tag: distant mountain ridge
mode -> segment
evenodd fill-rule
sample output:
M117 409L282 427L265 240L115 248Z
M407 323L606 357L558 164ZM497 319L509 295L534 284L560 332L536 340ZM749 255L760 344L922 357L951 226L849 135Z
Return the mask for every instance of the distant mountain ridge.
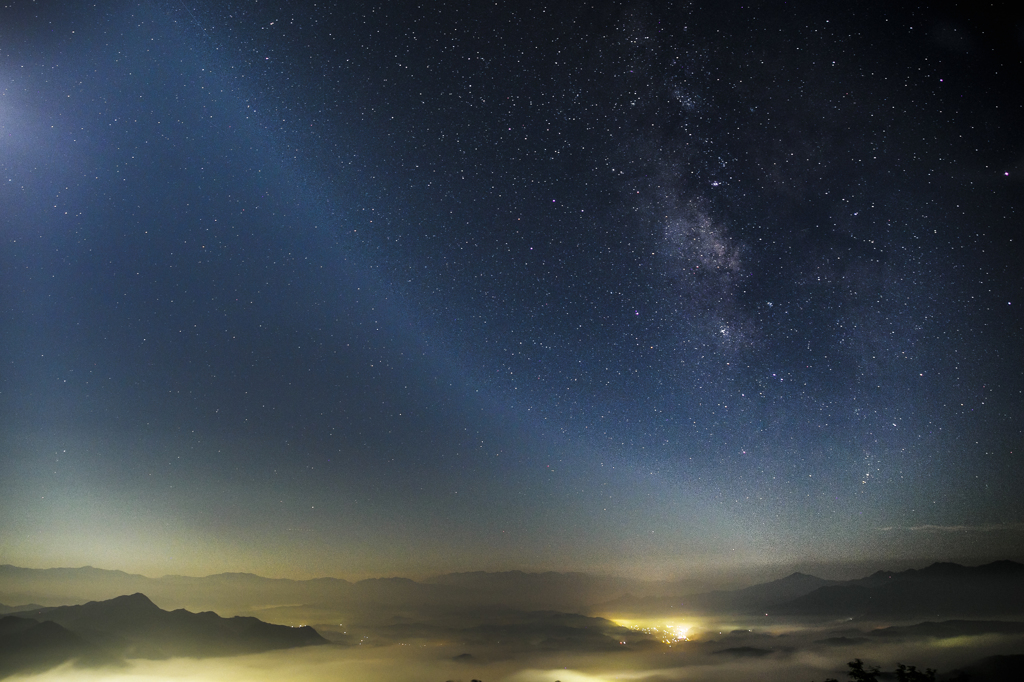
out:
M352 582L336 578L296 580L263 577L247 573L225 573L202 577L166 576L159 578L93 568L30 569L0 564L0 601L10 603L81 603L89 600L108 599L127 593L142 592L164 603L187 608L213 608L237 612L241 603L250 612L273 605L296 604L341 603L354 607L428 605L495 605L527 609L583 610L588 606L628 592L644 594L677 594L695 590L696 583L688 581L658 582L596 576L579 573L478 572L449 574L421 581L404 578L375 578Z
M0 615L25 611L43 608L43 606L39 604L24 604L13 606L9 606L4 604L0 604Z
M479 572L449 574L417 582L406 578L381 578L351 582L333 577L308 580L270 579L247 573L225 573L202 577L170 576L155 578L87 567L79 569L29 569L0 565L0 601L20 603L62 599L66 604L136 592L154 595L163 603L190 608L215 608L222 612L263 614L292 605L327 605L362 614L410 607L448 609L498 607L532 610L545 609L584 613L722 613L864 618L902 616L936 618L1013 616L1024 614L1024 564L1005 560L974 567L945 562L899 572L879 571L860 579L835 581L797 572L783 578L739 589L687 594L693 583L640 581L575 573Z
M774 607L810 593L822 587L841 583L796 572L784 578L735 590L720 590L683 596L637 597L630 594L594 607L593 611L598 612L629 614L656 614L665 615L693 612L698 613L741 614L754 613Z
M794 573L781 579L736 590L721 590L680 597L640 597L626 595L594 607L593 612L675 615L684 613L752 615L768 613L785 616L866 618L967 617L991 617L1024 616L1024 564L1003 560L975 567L946 562L900 572L880 571L863 578L844 581L828 580L801 573Z
M758 611L779 605L813 592L823 587L834 585L839 583L805 574L797 572L783 578L732 591L718 591L691 596L682 600L681 605L682 609L695 609L704 611L727 612L738 612Z
M167 611L161 609L143 594L138 593L80 605L41 608L0 617L0 676L20 670L46 669L72 659L83 659L87 662L109 662L127 658L213 657L328 644L312 627L291 627L267 623L251 617L222 618L213 612L192 613L183 609Z
M976 567L968 567L951 563L935 563L923 569L912 569L898 573L878 572L862 579L823 586L776 606L774 611L779 614L806 616L834 616L858 618L959 617L1024 616L1024 564L1011 561L998 561Z

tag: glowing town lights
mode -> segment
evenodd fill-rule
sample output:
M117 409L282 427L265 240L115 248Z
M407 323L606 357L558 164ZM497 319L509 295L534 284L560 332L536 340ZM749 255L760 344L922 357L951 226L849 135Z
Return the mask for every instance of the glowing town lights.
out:
M689 641L687 635L690 627L682 626L671 626L673 632L676 638L676 641Z
M629 620L613 619L615 624L653 637L670 646L679 642L689 641L689 632L692 626L675 623L661 623L655 624Z

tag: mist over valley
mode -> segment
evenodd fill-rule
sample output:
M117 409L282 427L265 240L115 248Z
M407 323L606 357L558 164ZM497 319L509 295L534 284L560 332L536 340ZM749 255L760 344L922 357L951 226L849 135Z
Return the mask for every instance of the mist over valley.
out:
M800 573L738 589L685 593L690 583L646 581L581 574L507 572L450 574L418 581L400 578L348 581L339 579L281 580L246 574L155 578L98 569L35 569L0 567L0 672L38 679L136 679L156 675L187 679L328 679L338 675L354 680L455 679L506 680L739 680L755 673L764 680L821 679L845 675L845 662L860 658L889 671L901 662L946 673L971 668L974 680L1000 679L993 670L1014 668L1024 650L1024 565L1009 560L973 567L944 563L898 572L882 571L854 580L827 580ZM69 593L93 599L81 605L39 606L67 601ZM29 636L37 654L34 659L17 653ZM108 599L110 592L140 591ZM218 613L184 611L184 606Z

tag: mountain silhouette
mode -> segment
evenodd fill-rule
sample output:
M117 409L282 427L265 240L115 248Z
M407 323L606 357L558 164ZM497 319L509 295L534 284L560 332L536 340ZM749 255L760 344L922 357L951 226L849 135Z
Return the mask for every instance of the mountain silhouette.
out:
M666 614L670 608L679 612L708 613L765 614L793 616L901 619L918 617L971 618L1024 616L1024 564L1003 560L975 567L945 562L935 563L925 568L898 572L880 571L863 578L844 581L828 580L801 573L794 573L781 579L736 590L715 591L680 597L637 598L627 595L601 605L607 610L634 612L655 611Z
M213 612L194 613L184 610L164 611L140 592L104 601L92 602L82 605L41 608L0 618L0 675L42 666L48 668L74 658L84 663L105 662L126 658L213 657L326 644L326 640L309 626L291 627L267 623L251 617L222 618Z
M7 603L81 603L140 592L160 603L195 610L230 610L236 613L269 605L324 604L343 605L346 611L377 613L383 608L405 609L414 607L473 608L485 605L527 610L548 609L577 612L628 593L644 598L654 595L675 596L694 592L700 584L697 580L655 581L589 575L581 573L530 573L519 571L453 573L415 581L404 578L373 578L352 582L337 578L298 580L263 577L246 573L224 573L200 577L169 575L157 578L93 568L32 569L0 564L0 601ZM7 608L9 614L29 609Z
M753 613L762 612L825 587L838 584L836 582L801 573L796 572L780 579L736 590L716 591L692 595L677 600L682 610L687 611L722 613Z
M835 616L865 618L904 618L921 616L936 617L969 616L973 617L1016 616L1024 614L1024 565L1011 561L999 561L976 567L968 567L952 563L937 563L920 570L913 569L897 573L879 572L862 579L823 586L776 607L775 612L780 614L808 616Z
M0 604L0 615L8 614L43 608L41 604L25 604L17 606L11 606Z
M52 621L43 621L15 616L0 617L0 678L18 672L27 673L44 671L71 659L77 659L93 663L112 662L116 659L102 649Z
M408 610L451 612L502 607L528 611L549 609L598 615L611 612L673 616L683 613L718 613L834 617L923 618L930 619L1010 617L1024 614L1024 565L1006 560L973 567L946 562L900 572L882 571L855 580L835 581L800 573L737 590L691 593L691 582L651 582L568 573L480 572L448 574L417 582L402 578L379 578L350 582L332 577L307 580L272 579L244 573L226 573L202 577L170 576L155 578L93 568L29 569L0 564L0 596L8 603L51 600L70 604L128 593L148 593L160 602L189 608L268 613L267 607L282 610L301 604L305 610L340 611L349 619L384 625L392 613ZM38 609L16 613L43 613Z

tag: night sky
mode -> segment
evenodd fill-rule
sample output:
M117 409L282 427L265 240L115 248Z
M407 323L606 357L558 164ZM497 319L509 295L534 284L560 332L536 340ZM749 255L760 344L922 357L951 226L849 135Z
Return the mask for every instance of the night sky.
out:
M158 575L248 571L279 577L417 575L459 570L581 570L655 577L763 566L1004 558L1024 552L1024 29L1006 8L819 2L454 3L125 1L93 4L14 0L0 6L0 562L32 567L93 565Z

